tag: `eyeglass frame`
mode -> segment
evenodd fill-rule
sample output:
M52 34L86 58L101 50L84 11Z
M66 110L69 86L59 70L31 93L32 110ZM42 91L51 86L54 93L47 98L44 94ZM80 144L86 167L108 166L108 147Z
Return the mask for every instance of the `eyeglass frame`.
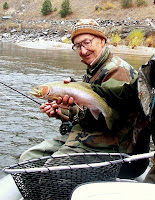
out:
M92 42L95 37L96 39L96 37L95 35L92 39L88 39L88 38L83 40L83 41L73 45L72 48L73 50L77 52L81 50L81 46L82 46L87 49L87 48L92 46ZM86 46L82 44L85 40L86 41L87 40L89 40L90 44L90 46L86 47ZM79 49L74 49L74 47L77 47L75 45L79 44L77 45L79 45Z

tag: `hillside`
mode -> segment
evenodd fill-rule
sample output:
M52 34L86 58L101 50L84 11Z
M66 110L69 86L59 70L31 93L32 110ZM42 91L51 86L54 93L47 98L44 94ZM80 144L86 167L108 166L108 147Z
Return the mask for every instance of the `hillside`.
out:
M68 15L65 19L69 20L73 20L81 18L95 18L93 19L99 18L103 20L116 20L114 21L123 20L129 18L132 20L138 20L143 21L149 18L150 19L154 19L155 21L155 4L153 4L153 0L145 0L149 3L148 4L147 6L137 7L136 2L136 0L133 0L134 4L133 7L127 9L123 9L120 4L121 0L70 0L71 10L72 8L72 14ZM26 21L33 20L44 20L42 19L51 20L58 20L62 19L58 13L61 7L61 4L63 0L51 0L52 6L53 8L57 8L57 12L52 12L50 15L46 16L42 16L41 12L40 11L44 0L6 0L9 6L9 7L8 11L3 9L3 5L5 1L4 0L0 2L0 19L4 16L10 16L12 17L12 21L16 20L22 20ZM96 9L97 7L101 8L97 10Z

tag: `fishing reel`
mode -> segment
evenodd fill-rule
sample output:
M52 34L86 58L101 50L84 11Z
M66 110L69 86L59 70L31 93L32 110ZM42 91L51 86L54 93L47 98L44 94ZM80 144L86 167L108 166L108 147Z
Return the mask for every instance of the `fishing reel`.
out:
M59 129L59 130L62 136L63 135L64 135L68 133L69 132L71 132L71 130L73 126L73 125L77 124L79 119L78 115L75 115L73 118L72 123L71 121L63 122L62 123Z
M61 135L65 135L69 132L71 131L73 125L71 125L73 124L69 121L65 122L62 122L61 126L60 126L59 130L61 134Z

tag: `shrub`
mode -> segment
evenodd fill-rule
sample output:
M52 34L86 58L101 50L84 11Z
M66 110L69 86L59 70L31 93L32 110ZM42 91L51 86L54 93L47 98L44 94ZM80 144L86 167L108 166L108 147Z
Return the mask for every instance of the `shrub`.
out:
M106 8L107 10L113 8L113 4L112 3L108 1L105 6L105 10Z
M130 33L129 34L126 38L126 41L127 45L132 47L132 49L133 49L138 46L142 45L144 41L144 34L142 30L134 30Z
M136 0L136 3L138 7L143 6L147 6L147 2L144 0Z
M70 5L70 1L68 0L64 0L61 5L61 10L59 12L60 16L63 18L67 16L68 14L72 13Z
M52 5L50 0L44 0L44 2L43 2L41 11L43 15L47 15L51 13L52 11Z
M3 9L8 9L8 3L6 1L3 5Z
M103 11L103 9L100 5L96 4L98 5L95 5L95 11L99 12L98 13L99 15L102 9Z
M72 44L71 40L67 38L62 38L62 43L71 44Z
M112 39L111 43L113 44L111 45L117 46L121 40L121 39L118 33L114 33L116 34L112 34L112 38L110 39Z
M56 6L53 10L55 13L57 10Z
M155 47L155 35L150 35L150 36L146 38L145 42L146 46L151 47Z
M127 8L132 7L132 2L133 4L132 0L121 0L121 5L123 8Z

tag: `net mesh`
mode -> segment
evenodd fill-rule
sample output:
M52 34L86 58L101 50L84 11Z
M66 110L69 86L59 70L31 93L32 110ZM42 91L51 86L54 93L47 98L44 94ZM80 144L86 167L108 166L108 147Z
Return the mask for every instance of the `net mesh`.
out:
M121 163L113 164L109 162L109 164L105 166L101 166L101 162L111 161L117 160L119 159L123 159L125 156L121 154L106 154L102 153L98 154L93 154L87 153L89 154L77 154L58 156L54 157L50 156L21 163L5 168L4 171L7 173L11 173L16 184L25 200L69 200L73 189L78 185L84 183L88 182L105 181L114 181L117 177L121 167ZM91 166L92 162L97 164L95 166ZM34 169L30 172L28 170L30 169ZM85 164L84 166L81 164Z

